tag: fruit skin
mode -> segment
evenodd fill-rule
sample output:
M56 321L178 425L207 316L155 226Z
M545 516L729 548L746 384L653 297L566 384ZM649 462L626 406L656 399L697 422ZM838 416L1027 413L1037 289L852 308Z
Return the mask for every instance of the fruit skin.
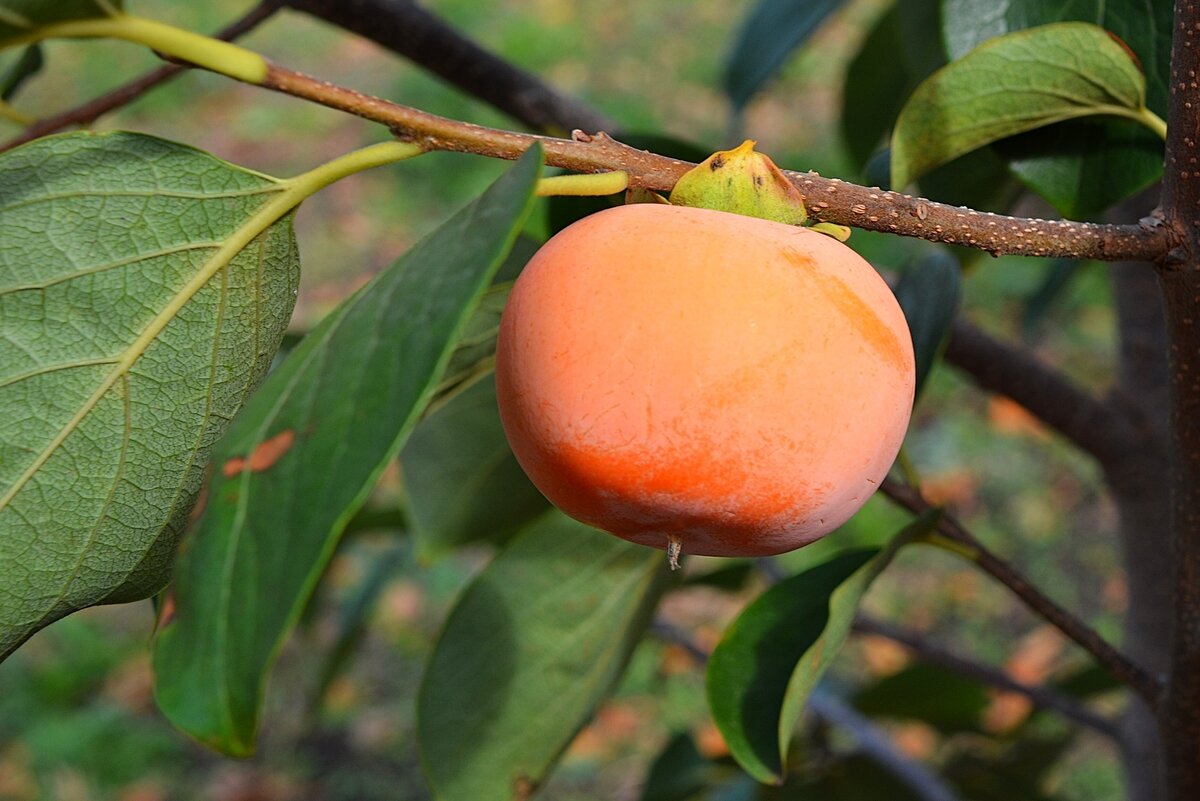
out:
M685 554L768 556L808 544L846 521L876 489L897 455L911 413L915 372L911 340L902 310L877 272L844 244L809 230L708 209L641 204L602 210L561 231L537 252L516 282L501 321L496 351L496 380L501 419L513 451L532 481L554 504L572 517L631 541L664 549L675 538Z

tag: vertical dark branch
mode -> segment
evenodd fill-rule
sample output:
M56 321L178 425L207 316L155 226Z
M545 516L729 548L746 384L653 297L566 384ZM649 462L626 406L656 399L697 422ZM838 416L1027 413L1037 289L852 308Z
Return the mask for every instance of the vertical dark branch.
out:
M1177 244L1158 269L1168 331L1172 410L1171 471L1175 614L1170 678L1158 720L1166 748L1168 783L1173 800L1200 798L1200 324L1200 140L1200 0L1176 0L1171 75L1171 94L1163 188L1162 212Z
M369 39L421 65L450 83L483 100L520 121L546 132L568 132L574 128L615 133L616 126L612 121L571 97L557 92L542 81L483 48L440 19L411 0L290 0L290 5Z

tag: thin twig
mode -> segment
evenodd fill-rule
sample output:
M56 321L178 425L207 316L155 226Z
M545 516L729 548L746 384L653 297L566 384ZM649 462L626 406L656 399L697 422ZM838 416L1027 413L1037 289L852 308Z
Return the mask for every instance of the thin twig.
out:
M1115 740L1121 740L1120 731L1114 722L1095 713L1073 699L1048 687L1029 685L1016 680L1003 670L962 657L930 642L918 633L861 614L856 617L853 627L856 632L883 637L902 645L924 661L942 666L998 689L1024 696L1037 707L1056 711L1071 720Z
M960 546L959 550L974 563L1010 590L1032 610L1089 653L1116 678L1139 694L1152 706L1156 705L1162 690L1162 682L1113 646L1081 620L1046 596L1013 567L990 551L954 517L948 514L942 516L937 525L938 533L954 544ZM916 489L887 477L881 485L882 492L893 501L916 515L934 508Z
M842 728L854 739L860 753L874 762L906 786L923 801L958 801L955 793L942 779L920 763L903 754L873 721L854 710L847 703L818 686L809 696L807 708L814 716L829 724ZM683 648L701 665L707 662L709 654L701 648L684 631L658 617L651 625L651 631L662 640Z
M161 66L109 92L81 105L58 114L36 121L17 136L0 146L0 153L25 143L73 126L87 126L103 116L132 102L150 90L185 71L187 66L173 63ZM284 0L263 0L242 17L221 30L213 37L226 41L233 41L250 31L270 17L284 5Z
M572 97L559 92L536 76L483 48L429 10L410 0L290 0L289 5L366 38L416 63L473 96L489 104L520 122L542 132L568 132L576 128L616 132L616 122Z

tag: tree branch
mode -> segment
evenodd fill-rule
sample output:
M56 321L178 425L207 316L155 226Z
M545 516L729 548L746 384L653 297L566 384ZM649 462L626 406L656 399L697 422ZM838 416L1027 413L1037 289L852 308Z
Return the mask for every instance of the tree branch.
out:
M941 204L889 191L863 187L809 173L788 172L788 178L798 187L814 219L941 242L955 243L998 254L1151 261L1164 255L1169 245L1166 228L1149 219L1138 225L1108 225L1009 217ZM549 164L579 172L627 171L632 185L658 191L670 190L681 175L694 165L631 148L602 133L594 135L577 132L571 140L517 133L452 120L377 98L271 64L266 78L258 85L387 125L399 138L419 144L427 150L463 152L514 160L536 141L542 144Z
M922 660L939 665L1001 690L1023 695L1037 707L1055 711L1069 719L1115 740L1121 740L1121 735L1115 723L1095 713L1075 700L1048 687L1028 685L1015 680L1003 670L961 657L930 642L918 633L860 614L855 618L854 629L858 633L880 636L903 645Z
M521 122L543 132L568 132L574 128L615 133L617 126L615 122L573 98L557 91L532 74L520 69L470 40L456 29L411 0L290 0L290 6L364 37L418 64L471 95L480 99Z
M1196 84L1200 75L1200 1L1176 0L1170 83L1170 101L1162 202L1163 218L1179 244L1158 268L1169 341L1169 365L1171 392L1171 480L1173 515L1174 606L1172 663L1159 723L1166 753L1168 785L1175 800L1200 798L1200 327L1200 187L1200 106Z
M954 323L945 353L945 360L969 373L981 388L1011 398L1098 460L1106 470L1116 469L1141 442L1141 437L1129 419L1118 407L1096 397L1072 381L1060 371L1041 362L1028 350L1015 348L990 336L968 321L961 318Z
M937 532L958 547L963 555L1010 590L1029 608L1089 653L1118 680L1135 691L1153 707L1157 704L1162 688L1160 680L1121 653L1081 620L1046 596L1013 567L991 552L953 516L943 515L937 526ZM882 492L899 505L915 514L922 514L934 508L916 489L887 477L881 485Z
M0 146L0 153L25 143L72 126L87 126L104 115L131 103L151 89L182 73L188 67L178 64L166 64L82 105L37 121L25 129L22 133ZM270 17L283 6L285 0L263 0L243 16L218 32L214 37L226 41L235 40L253 29Z

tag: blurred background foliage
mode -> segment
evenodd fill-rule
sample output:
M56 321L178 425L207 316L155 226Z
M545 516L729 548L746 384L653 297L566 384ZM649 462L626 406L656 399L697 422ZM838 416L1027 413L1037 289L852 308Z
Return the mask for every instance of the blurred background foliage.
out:
M455 595L493 552L483 545L431 556L387 524L404 493L399 467L387 473L372 508L381 511L346 540L271 683L259 756L239 762L219 758L175 732L154 709L148 647L153 614L149 603L88 610L46 630L0 667L0 801L380 799L425 799L414 736L413 701L424 661ZM850 0L826 19L736 120L721 89L725 55L748 4L607 2L431 0L425 4L482 44L639 132L666 134L714 149L751 135L781 166L862 181L863 144L844 135L842 91L847 68L888 5L887 0ZM981 394L950 368L937 366L914 417L907 447L930 497L948 503L983 539L1109 638L1117 638L1125 591L1116 557L1114 516L1094 465L1013 403ZM904 752L942 765L970 798L1050 797L1096 801L1120 796L1114 749L1099 735L1072 732L1052 715L1032 715L1026 701L944 675L880 636L852 638L833 680L888 729ZM706 716L702 667L683 648L649 637L638 650L620 690L575 742L542 796L551 799L640 799L652 762L659 780L726 771L723 798L750 797L731 766L722 767L723 744ZM507 165L468 155L434 154L345 180L304 204L296 222L305 271L293 329L301 331L493 180ZM138 130L193 144L239 165L286 177L386 135L379 128L328 110L196 72L160 88L97 126ZM867 597L866 610L1035 684L1071 676L1084 662L1081 655L983 575L929 548L905 551ZM1097 265L1074 265L1061 291L1046 290L1047 264L1025 258L985 258L968 266L962 307L985 330L1026 343L1082 383L1100 388L1113 367L1113 321L1106 273ZM289 67L446 116L506 128L514 122L372 45L295 12L283 12L242 41ZM19 106L37 117L93 97L157 63L151 54L116 42L49 42L47 68L22 91ZM668 597L661 615L708 649L728 622L762 587L761 578L727 569L723 582L695 582ZM817 779L770 797L858 797L872 787L872 768L835 755L836 736L816 726L800 743ZM880 543L905 517L878 498L835 536L779 560L789 573L854 544ZM193 29L211 32L250 7L242 0L190 4L137 0L136 11ZM891 276L934 245L856 231L849 243ZM645 798L690 798L652 778ZM692 558L692 575L723 569L720 560ZM540 239L548 226L542 213L528 233ZM1020 750L1011 734L1033 735ZM1026 213L1052 214L1035 203Z

